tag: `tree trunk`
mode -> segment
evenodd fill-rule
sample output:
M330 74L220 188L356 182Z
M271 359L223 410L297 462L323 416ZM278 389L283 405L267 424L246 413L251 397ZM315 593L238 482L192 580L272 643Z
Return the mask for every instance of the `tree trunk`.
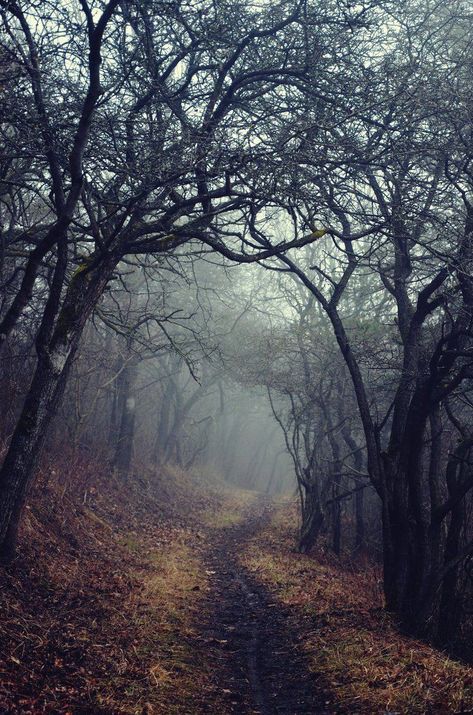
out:
M120 356L115 362L113 369L116 374L110 384L110 388L108 393L110 401L110 415L108 431L108 437L107 442L111 452L113 455L115 453L119 429L119 415L120 413L118 401L118 382L122 365L122 360Z
M457 630L461 615L461 605L458 592L458 584L460 563L448 570L443 579L442 583L437 636L438 642L444 645L449 643ZM466 516L465 499L459 498L451 510L444 551L444 566L454 561L461 550L463 530ZM447 468L447 481L449 497L455 498L460 486L466 478L465 471L465 465L469 460L469 448L463 447L461 442L454 454L450 458Z
M162 398L161 408L159 416L159 420L153 453L153 462L155 466L163 462L166 450L169 433L170 411L172 396L175 390L175 386L174 382L168 379Z
M355 493L354 497L355 517L355 532L354 549L355 553L361 552L365 547L364 499L365 489L358 489ZM344 425L342 429L342 436L346 444L352 453L355 471L361 476L363 465L363 452L351 434L349 425Z
M301 525L298 549L300 553L309 553L314 546L321 532L324 521L324 515L321 506L318 484L304 484L304 499L302 507L302 521Z
M360 489L355 492L355 543L354 545L356 554L365 550L366 542L364 516L364 489Z
M339 483L336 477L332 487L332 503L331 507L332 515L332 546L334 553L338 556L340 556L341 550L341 503L339 498L340 492Z
M43 446L49 423L62 396L69 369L70 361L61 369L57 370L49 357L43 356L38 361L31 386L23 407L22 412L14 432L0 472L0 558L4 561L10 561L15 555L18 528L30 481Z
M117 380L118 402L121 407L120 424L113 464L119 475L124 479L128 477L133 456L133 450L134 434L136 411L136 400L133 393L137 370L137 366L127 361L124 365Z
M49 424L63 395L69 371L85 324L103 291L117 261L101 264L98 274L82 270L77 271L71 280L51 338L46 346L42 344L38 352L38 360L30 388L14 432L0 472L0 558L5 561L11 560L15 554L19 522L30 484L41 453Z

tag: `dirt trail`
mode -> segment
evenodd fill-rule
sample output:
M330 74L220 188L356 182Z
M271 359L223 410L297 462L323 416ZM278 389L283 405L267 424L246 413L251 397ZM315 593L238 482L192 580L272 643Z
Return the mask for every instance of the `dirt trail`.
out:
M220 673L218 686L227 694L231 712L247 715L298 715L335 712L328 704L306 662L297 640L297 635L287 627L288 614L253 577L238 563L237 554L243 543L260 529L269 517L270 509L262 499L250 509L241 523L222 529L215 540L215 547L208 560L211 583L210 603L212 616L211 621L203 626L206 641L215 649Z

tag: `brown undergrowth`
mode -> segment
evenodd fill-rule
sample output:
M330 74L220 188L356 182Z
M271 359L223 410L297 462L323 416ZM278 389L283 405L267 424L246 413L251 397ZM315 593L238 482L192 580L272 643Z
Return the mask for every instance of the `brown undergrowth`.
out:
M221 532L241 523L244 529L255 495L209 484L204 478L168 468L155 475L143 472L125 484L111 476L102 464L73 454L63 456L63 463L43 468L25 514L18 560L1 574L0 607L0 713L110 714L229 715L233 702L222 683L233 682L226 655L227 640L217 640L212 630L218 589L213 582L223 576L209 569L209 556ZM421 642L401 636L391 618L383 611L379 571L366 565L358 568L339 562L321 549L312 557L293 553L295 515L291 503L281 501L259 530L250 528L240 545L242 570L261 583L274 605L280 601L285 632L296 634L295 646L303 650L321 693L327 693L336 713L473 713L473 669L451 660Z
M202 561L206 538L198 524L199 514L208 519L220 513L226 498L223 488L205 486L176 469L163 470L159 477L143 474L124 484L110 475L101 464L70 454L61 462L42 469L24 517L18 558L12 566L1 572L0 608L0 713L180 713L225 712L212 679L213 662L207 661L194 627L208 579Z
M319 682L340 706L333 712L347 713L352 712L374 715L384 713L410 715L425 713L440 714L473 713L473 668L451 660L447 656L423 643L401 635L389 615L383 610L379 570L373 567L355 568L346 563L342 564L321 549L311 557L293 552L295 540L294 525L296 518L293 507L289 502L281 502L266 527L247 543L240 562L290 611L290 627L297 631L300 645L308 656L311 669L317 674Z

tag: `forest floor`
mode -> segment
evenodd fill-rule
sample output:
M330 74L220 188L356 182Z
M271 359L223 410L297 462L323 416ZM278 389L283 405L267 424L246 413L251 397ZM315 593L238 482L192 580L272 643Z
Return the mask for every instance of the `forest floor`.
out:
M450 659L425 644L403 636L383 610L377 568L341 563L321 550L312 557L294 553L294 510L290 500L271 501L256 494L193 481L176 470L167 470L156 483L147 479L123 486L89 465L87 475L72 486L50 471L42 474L25 515L19 559L3 573L0 595L0 713L120 714L211 715L291 715L341 713L473 713L473 669Z

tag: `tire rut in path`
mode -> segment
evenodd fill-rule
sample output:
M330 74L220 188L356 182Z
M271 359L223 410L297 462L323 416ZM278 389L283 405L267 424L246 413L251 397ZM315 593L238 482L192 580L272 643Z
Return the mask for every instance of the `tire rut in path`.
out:
M295 632L289 626L290 615L254 577L238 564L238 552L244 542L256 533L269 518L269 508L259 503L249 514L243 523L223 529L215 543L213 553L209 555L208 566L211 582L211 622L206 625L207 638L216 650L219 664L218 686L227 694L231 712L247 715L300 715L333 713L317 679L309 669Z

